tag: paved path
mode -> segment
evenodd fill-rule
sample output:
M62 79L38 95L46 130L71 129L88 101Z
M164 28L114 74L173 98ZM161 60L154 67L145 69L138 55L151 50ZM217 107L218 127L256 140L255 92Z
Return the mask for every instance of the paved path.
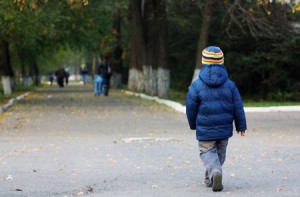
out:
M147 101L115 91L111 93L109 97L93 96L91 87L79 86L70 86L63 89L55 87L47 87L29 95L0 115L0 196L26 196L30 197L39 196L55 196L59 197L80 196L106 196L162 197L231 196L300 196L300 112L260 113L247 113L248 127L247 136L243 138L235 134L231 139L229 144L227 159L224 166L224 188L222 192L215 193L202 185L204 169L198 155L197 145L194 132L189 130L185 115L151 101Z

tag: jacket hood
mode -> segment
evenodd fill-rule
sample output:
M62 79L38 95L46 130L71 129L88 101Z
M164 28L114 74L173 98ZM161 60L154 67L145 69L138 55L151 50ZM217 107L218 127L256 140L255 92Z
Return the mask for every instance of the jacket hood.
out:
M228 74L226 68L222 65L215 64L211 64L209 65L205 65L201 70L199 74L199 78L206 84L209 86L214 87L221 86L228 78Z

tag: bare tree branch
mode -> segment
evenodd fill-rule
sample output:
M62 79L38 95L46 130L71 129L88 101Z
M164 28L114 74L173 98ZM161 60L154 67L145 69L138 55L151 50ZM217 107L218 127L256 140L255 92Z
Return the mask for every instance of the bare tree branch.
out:
M281 30L290 29L290 25L284 16L280 17L280 21L275 13L276 11L280 12L282 10L274 10L276 9L271 10L267 7L270 5L270 1L264 1L262 5L254 1L250 4L236 0L231 4L227 3L228 7L224 17L222 23L226 25L225 31L229 37L239 37L239 33L245 35L249 34L253 37L264 36L269 37L273 37L278 35L277 33L281 25Z

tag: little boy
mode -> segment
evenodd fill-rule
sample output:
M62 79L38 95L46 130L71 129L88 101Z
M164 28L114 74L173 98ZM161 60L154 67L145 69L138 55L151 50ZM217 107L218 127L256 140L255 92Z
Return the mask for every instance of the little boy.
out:
M202 53L202 64L203 66L199 74L199 78L193 82L188 92L186 99L186 112L189 125L191 130L196 130L196 139L197 137L200 152L200 156L206 170L205 173L205 179L204 181L207 187L212 187L212 191L220 191L223 189L222 180L222 166L225 160L228 140L233 134L233 120L235 123L236 131L244 137L247 128L245 115L241 98L238 90L234 83L228 78L228 74L226 69L224 66L224 60L223 53L219 47L211 46L204 49Z

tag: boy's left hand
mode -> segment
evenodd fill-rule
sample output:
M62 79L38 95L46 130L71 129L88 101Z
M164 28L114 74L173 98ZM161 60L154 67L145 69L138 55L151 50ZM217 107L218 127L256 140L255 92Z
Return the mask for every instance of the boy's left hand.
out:
M242 137L245 136L245 131L239 131L237 132L238 134L239 132Z

